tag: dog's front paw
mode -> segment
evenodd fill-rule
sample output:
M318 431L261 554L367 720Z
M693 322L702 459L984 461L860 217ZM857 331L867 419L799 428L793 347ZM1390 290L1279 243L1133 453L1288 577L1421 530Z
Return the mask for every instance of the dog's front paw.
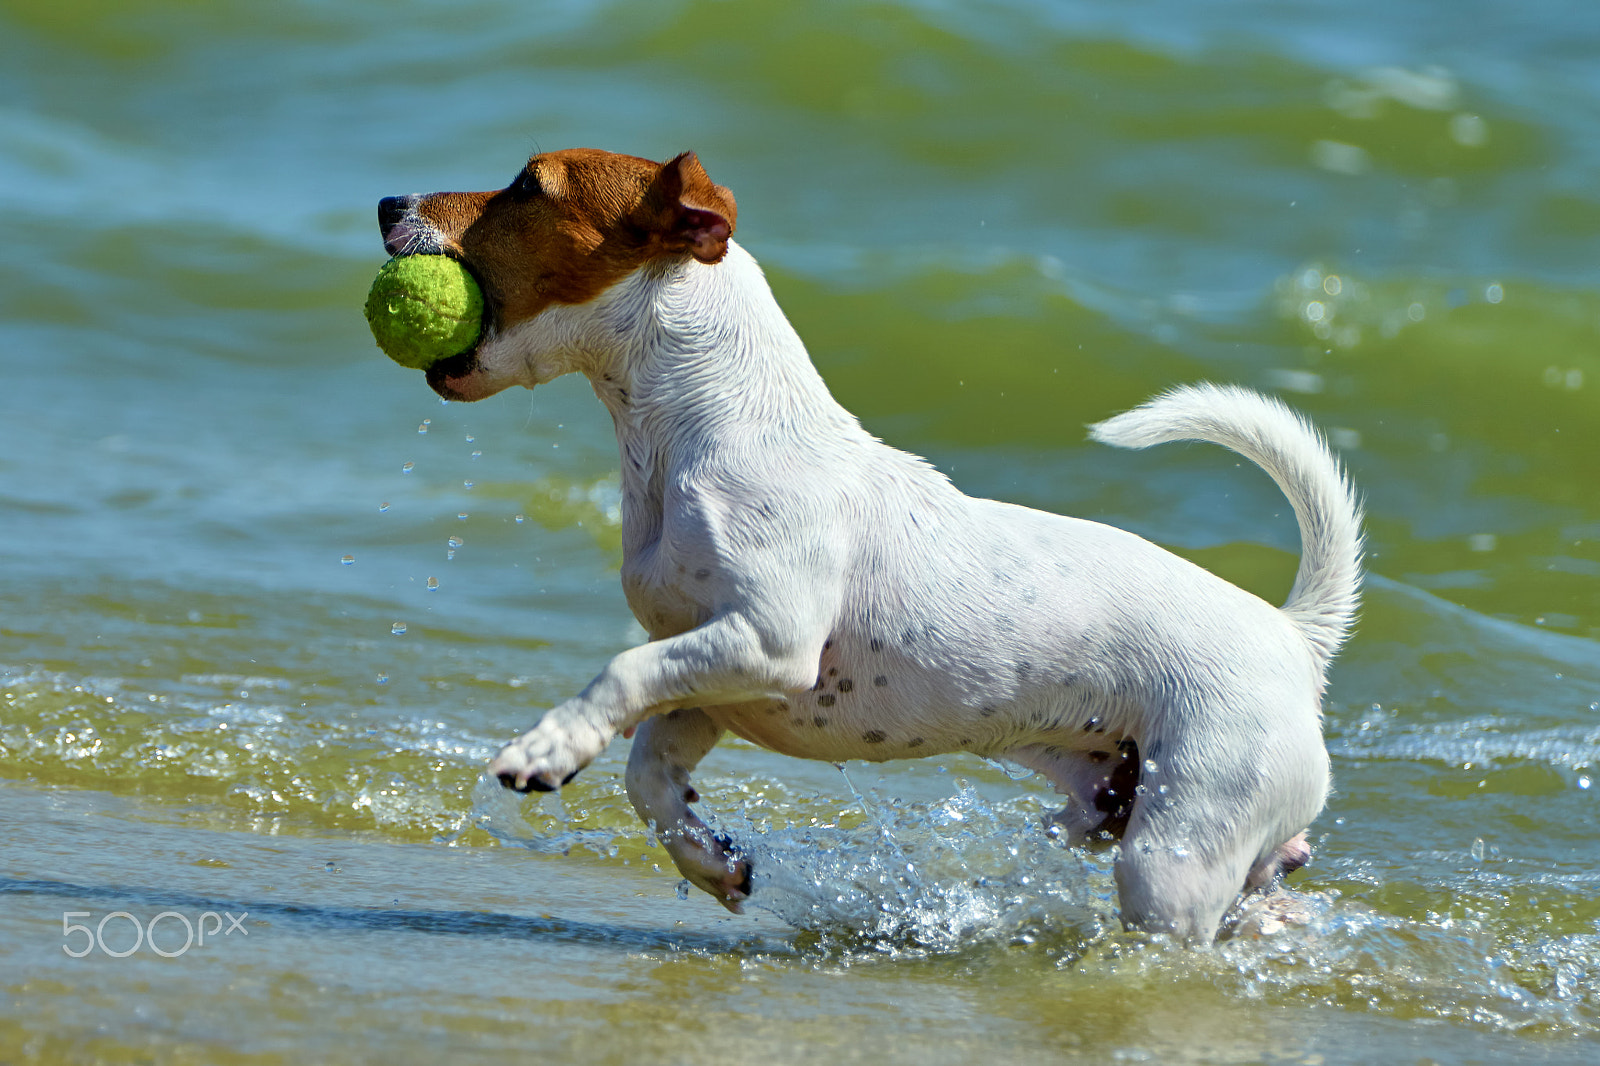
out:
M534 728L501 749L491 761L488 769L505 787L519 792L552 791L566 784L604 748L604 738L577 735L554 724L552 711Z
M729 837L713 833L695 818L696 825L661 839L680 872L695 886L706 892L732 913L743 914L742 904L752 893L752 868L750 863Z

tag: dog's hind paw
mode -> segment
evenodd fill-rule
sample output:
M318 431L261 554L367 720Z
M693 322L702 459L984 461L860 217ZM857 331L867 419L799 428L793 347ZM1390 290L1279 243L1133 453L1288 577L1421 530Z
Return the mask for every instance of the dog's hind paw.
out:
M1224 923L1222 934L1224 939L1269 937L1290 928L1311 926L1317 915L1314 899L1280 886L1266 893L1257 893L1246 897Z

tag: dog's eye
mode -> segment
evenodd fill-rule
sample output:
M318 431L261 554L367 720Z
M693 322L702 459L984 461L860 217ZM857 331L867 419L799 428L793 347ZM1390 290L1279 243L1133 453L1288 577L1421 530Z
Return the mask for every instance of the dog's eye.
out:
M510 194L518 198L529 198L539 195L541 191L537 177L530 169L525 168L516 177L507 189Z

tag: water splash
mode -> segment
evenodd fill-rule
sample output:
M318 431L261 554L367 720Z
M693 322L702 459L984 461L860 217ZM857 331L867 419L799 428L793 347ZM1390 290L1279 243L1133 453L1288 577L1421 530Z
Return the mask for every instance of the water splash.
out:
M754 864L752 912L792 924L779 952L827 968L871 960L952 957L979 967L1009 957L1051 979L1116 988L1203 986L1234 999L1364 1011L1399 1018L1451 1019L1497 1032L1600 1034L1600 945L1591 904L1600 878L1589 867L1509 854L1469 832L1449 852L1406 852L1404 864L1345 846L1295 878L1294 921L1247 913L1215 951L1196 951L1120 928L1110 853L1066 849L1040 826L1053 798L991 774L979 787L958 780L951 794L919 803L856 788L850 772L839 795L790 790L759 775L705 776L703 814L735 839ZM662 866L638 884L658 886L668 920L677 878L625 800L620 761L598 766L561 794L526 801L479 772L497 743L434 719L334 720L300 706L307 690L281 679L230 674L185 675L180 688L158 693L124 681L12 674L0 685L0 758L13 775L70 787L107 788L231 813L262 832L307 825L472 846L488 842L562 856L581 850L604 864ZM699 892L690 892L687 907L716 910Z
M1098 936L1115 919L1109 860L1062 847L1043 830L1037 803L1028 797L994 804L963 780L953 796L927 804L863 795L844 774L854 802L866 817L851 828L840 819L827 824L779 829L761 827L742 818L722 817L718 829L733 835L752 861L754 890L751 903L816 936L823 947L918 955L963 950L985 943L1033 943L1041 937L1079 942Z
M485 773L477 779L472 791L472 808L467 823L450 836L440 838L440 842L449 843L471 826L483 829L501 844L547 854L569 855L574 847L583 847L605 857L616 857L618 841L627 834L609 829L581 829L573 828L559 791L539 794L538 807L542 810L541 827L537 828L528 821L522 795L502 786L498 780Z

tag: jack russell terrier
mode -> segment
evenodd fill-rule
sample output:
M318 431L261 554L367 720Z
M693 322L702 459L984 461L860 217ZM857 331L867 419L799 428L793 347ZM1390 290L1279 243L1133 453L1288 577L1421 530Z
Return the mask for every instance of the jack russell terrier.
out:
M1353 489L1315 430L1277 402L1244 389L1201 385L1177 389L1091 428L1095 440L1132 449L1184 438L1222 444L1264 468L1290 500L1304 541L1297 579L1281 610L1127 531L963 494L924 460L884 445L833 399L750 255L734 242L736 203L689 152L663 164L592 149L535 154L504 190L384 198L378 211L387 252L453 256L479 280L487 309L478 345L427 369L427 383L446 400L477 401L516 384L530 388L581 371L614 419L621 454L624 594L651 641L615 655L590 684L496 754L489 768L508 789L557 790L620 735L634 738L625 776L629 798L686 878L735 913L752 890L749 859L696 815L689 773L727 730L774 751L816 760L889 760L962 751L1041 772L1068 801L1052 820L1071 843L1120 839L1115 871L1124 925L1208 943L1236 899L1308 861L1304 830L1323 808L1330 776L1319 716L1326 669L1353 621L1360 583L1360 510Z

